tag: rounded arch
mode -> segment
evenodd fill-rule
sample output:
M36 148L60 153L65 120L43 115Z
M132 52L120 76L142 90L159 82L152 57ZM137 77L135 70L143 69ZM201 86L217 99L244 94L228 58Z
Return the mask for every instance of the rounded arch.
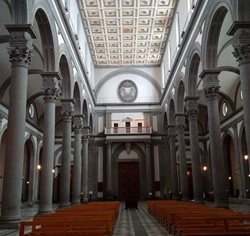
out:
M176 96L176 102L177 106L176 109L178 113L183 113L184 111L184 101L185 89L185 85L183 81L184 80L180 80L179 84L178 85Z
M166 132L167 132L168 121L167 114L168 113L164 112L163 123L163 131Z
M206 14L209 16L213 16L211 17L207 17L204 28L203 32L202 45L202 51L203 59L202 57L203 68L206 69L213 69L217 67L217 57L218 45L220 34L221 28L225 17L228 12L232 15L232 7L230 1L221 1L213 5L212 3L212 5L209 12Z
M90 113L89 118L89 124L90 130L90 134L92 134L94 129L93 124L93 120L92 113Z
M60 56L59 65L60 71L62 78L62 94L64 98L70 98L71 96L71 78L70 67L68 61L68 60L64 54Z
M88 108L86 100L84 98L83 104L82 113L84 116L83 122L84 126L87 126L88 124Z
M200 44L196 43L195 42L195 46L191 52L190 57L189 55L188 60L189 64L187 66L188 70L186 74L187 74L187 85L186 83L187 88L187 92L186 92L188 96L193 96L197 95L197 84L198 72L201 61L200 52Z
M168 107L169 109L168 108L168 112L169 118L168 116L169 125L175 125L175 104L173 99L171 99Z
M74 110L75 113L78 114L81 112L81 103L80 92L78 82L76 81L74 86L73 97L75 99Z
M101 88L104 84L106 82L114 77L118 75L125 74L129 74L138 75L144 78L152 84L157 91L160 97L161 93L161 88L160 86L152 76L140 70L129 68L121 68L106 75L98 82L95 88L95 95L97 96Z
M40 34L40 38L42 43L43 57L43 66L44 71L55 71L55 53L54 49L56 45L54 43L53 35L51 25L47 16L45 12L42 8L38 8L35 13L34 18L34 20L36 20Z

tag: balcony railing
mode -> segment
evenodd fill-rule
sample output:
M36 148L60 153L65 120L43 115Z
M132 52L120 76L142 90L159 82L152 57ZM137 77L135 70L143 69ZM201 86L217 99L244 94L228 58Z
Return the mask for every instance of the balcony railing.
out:
M152 132L152 128L150 127L113 127L111 128L105 128L105 133L106 135L111 134L151 134Z

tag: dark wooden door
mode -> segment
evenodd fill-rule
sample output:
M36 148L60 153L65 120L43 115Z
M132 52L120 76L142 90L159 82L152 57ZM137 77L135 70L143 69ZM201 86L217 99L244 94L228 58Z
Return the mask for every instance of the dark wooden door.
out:
M128 200L139 200L139 163L137 162L120 162L119 165L119 199L123 201Z

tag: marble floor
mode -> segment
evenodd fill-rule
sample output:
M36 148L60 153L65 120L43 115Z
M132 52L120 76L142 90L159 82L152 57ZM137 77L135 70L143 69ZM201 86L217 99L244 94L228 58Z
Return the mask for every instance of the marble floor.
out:
M148 212L146 206L146 202L139 202L138 209L132 209L126 210L124 202L121 204L118 219L115 227L113 236L165 236L171 236L167 232ZM244 201L244 202L236 200L230 202L230 208L235 211L247 212L250 213L250 200ZM22 218L27 220L31 220L33 216L37 214L38 210L38 204L32 207L25 205L23 205L21 213L22 213ZM14 229L4 230L0 229L0 236L18 236L19 234L18 230ZM55 210L57 207L57 205L54 205ZM208 203L209 205L213 205L212 203Z

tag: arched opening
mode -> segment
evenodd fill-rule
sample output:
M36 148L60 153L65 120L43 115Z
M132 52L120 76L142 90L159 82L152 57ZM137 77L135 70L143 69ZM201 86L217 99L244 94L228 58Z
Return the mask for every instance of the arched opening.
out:
M73 95L74 100L75 98L74 110L75 114L80 114L81 110L80 94L78 83L75 83Z
M183 82L184 81L180 81L178 88L177 95L177 112L183 113L184 111L184 98L185 90L185 86Z
M62 55L60 59L59 65L60 71L61 76L62 74L62 94L63 98L70 98L71 96L71 90L70 75L69 64L65 55Z
M86 100L84 100L83 103L83 107L82 112L84 116L83 123L84 126L87 126L88 124L88 109Z
M93 134L93 118L91 113L89 119L89 125L90 129L89 133L90 131L90 134Z
M239 176L237 162L234 144L232 137L230 135L226 134L225 138L224 136L223 146L224 158L225 162L226 176L228 180L228 193L230 197L238 197L239 195L239 187L240 189L239 182Z
M43 151L43 147L42 146L39 152L38 162L36 167L37 171L37 199L40 200L40 193L41 185L40 187L41 183L40 185L41 180L41 176L42 162Z
M188 81L187 90L188 96L192 96L197 95L197 80L198 74L200 63L200 57L196 52L192 57L191 59L189 75L188 76Z

